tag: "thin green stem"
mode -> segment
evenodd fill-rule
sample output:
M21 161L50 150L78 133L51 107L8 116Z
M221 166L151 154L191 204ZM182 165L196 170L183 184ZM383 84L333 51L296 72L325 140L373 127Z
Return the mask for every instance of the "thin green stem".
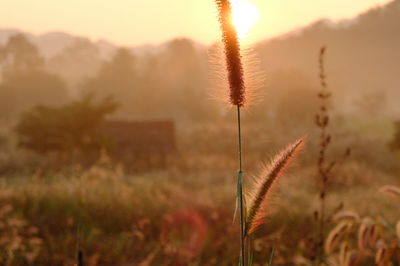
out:
M268 266L272 266L273 259L274 255L275 247L273 246L270 256L268 264Z
M237 196L239 202L240 216L240 243L241 247L240 254L240 264L241 266L245 266L245 212L243 186L243 178L242 155L242 146L241 125L241 121L240 108L241 107L237 106L237 115L238 137L238 142L239 164L238 178L237 187L238 185L237 191L238 195Z
M243 172L242 165L242 144L241 127L241 121L240 108L241 107L237 106L237 115L238 133L238 142L239 160L239 172Z

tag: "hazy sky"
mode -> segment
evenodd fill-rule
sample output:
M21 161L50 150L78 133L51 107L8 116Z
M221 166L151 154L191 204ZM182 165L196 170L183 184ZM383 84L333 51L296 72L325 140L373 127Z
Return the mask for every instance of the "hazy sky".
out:
M211 43L219 37L214 0L208 0L70 0L0 0L0 27L13 27L36 33L42 33L50 31L64 31L75 34L87 36L94 39L103 38L118 44L127 45L139 45L147 43L159 43L175 37L188 37L204 43ZM334 20L351 17L371 7L389 2L389 0L248 0L259 8L260 18L253 30L252 36L256 39L262 39L286 32L296 27L303 26L319 18L330 18Z

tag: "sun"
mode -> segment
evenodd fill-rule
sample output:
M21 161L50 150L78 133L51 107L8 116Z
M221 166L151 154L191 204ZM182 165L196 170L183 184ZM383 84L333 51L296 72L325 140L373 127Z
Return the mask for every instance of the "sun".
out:
M259 12L256 6L249 2L245 0L230 0L232 7L232 22L237 32L239 38L244 38L253 25L255 24L259 17Z

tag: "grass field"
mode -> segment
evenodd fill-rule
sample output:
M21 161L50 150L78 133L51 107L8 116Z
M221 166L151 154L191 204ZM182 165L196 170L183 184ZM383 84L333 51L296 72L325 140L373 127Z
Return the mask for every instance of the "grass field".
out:
M191 131L181 132L179 152L171 157L166 169L156 169L140 173L124 173L123 168L103 155L93 167L85 168L76 165L67 169L47 171L40 169L31 174L16 174L2 177L0 185L0 202L2 261L5 265L25 265L29 262L33 265L72 265L76 260L77 245L83 251L86 265L233 265L237 262L238 247L238 227L232 222L235 196L235 159L227 143L235 137L227 124L218 128L209 126L193 127ZM290 172L283 179L275 196L270 199L271 206L266 224L257 231L253 241L256 265L265 265L272 248L275 248L274 265L309 265L313 252L309 242L316 235L313 214L318 205L316 184L315 143L311 133L306 147ZM366 138L351 137L350 130L337 130L338 138L330 151L332 155L339 154L342 148L350 144L353 154L340 167L330 185L327 208L330 214L342 203L343 209L356 211L362 216L381 217L393 226L400 214L395 203L377 190L385 184L400 185L400 167L398 154L390 153L380 135L365 134ZM246 132L247 149L246 166L249 170L246 181L249 186L251 174L257 174L260 158L267 158L279 149L280 143L288 140L263 136L268 129L249 127L255 130ZM332 220L328 225L330 230L335 224ZM365 265L374 265L370 259Z

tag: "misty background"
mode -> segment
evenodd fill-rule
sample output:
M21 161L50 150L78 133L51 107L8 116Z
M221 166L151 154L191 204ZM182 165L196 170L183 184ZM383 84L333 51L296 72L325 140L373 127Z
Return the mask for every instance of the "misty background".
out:
M98 95L112 95L122 104L116 115L131 119L165 119L199 121L213 117L218 104L209 100L213 85L209 80L208 47L183 38L173 40L157 46L126 47L122 48L103 40L95 42L83 37L77 37L61 32L53 32L39 36L13 29L0 29L0 44L4 53L14 53L23 61L27 57L37 57L37 63L27 66L26 72L16 77L8 77L4 72L7 67L7 60L2 57L1 66L0 114L2 123L11 122L22 111L33 105L41 103L58 105L91 91ZM265 86L259 90L265 95L262 107L258 107L262 113L276 116L278 112L291 112L278 109L293 97L297 99L296 105L306 105L314 100L312 96L318 88L317 69L317 57L319 48L323 45L327 46L329 51L326 62L326 70L328 77L328 84L334 95L336 110L348 115L369 112L373 115L386 115L394 118L399 116L400 108L398 104L400 79L400 37L398 33L400 29L400 1L394 1L385 6L374 8L352 19L335 23L328 20L320 20L308 26L269 40L255 44L254 51L261 61L260 67L266 78ZM369 101L373 104L380 102L375 108L370 108ZM25 42L31 43L34 47L27 48ZM23 34L18 39L14 38L16 34Z

